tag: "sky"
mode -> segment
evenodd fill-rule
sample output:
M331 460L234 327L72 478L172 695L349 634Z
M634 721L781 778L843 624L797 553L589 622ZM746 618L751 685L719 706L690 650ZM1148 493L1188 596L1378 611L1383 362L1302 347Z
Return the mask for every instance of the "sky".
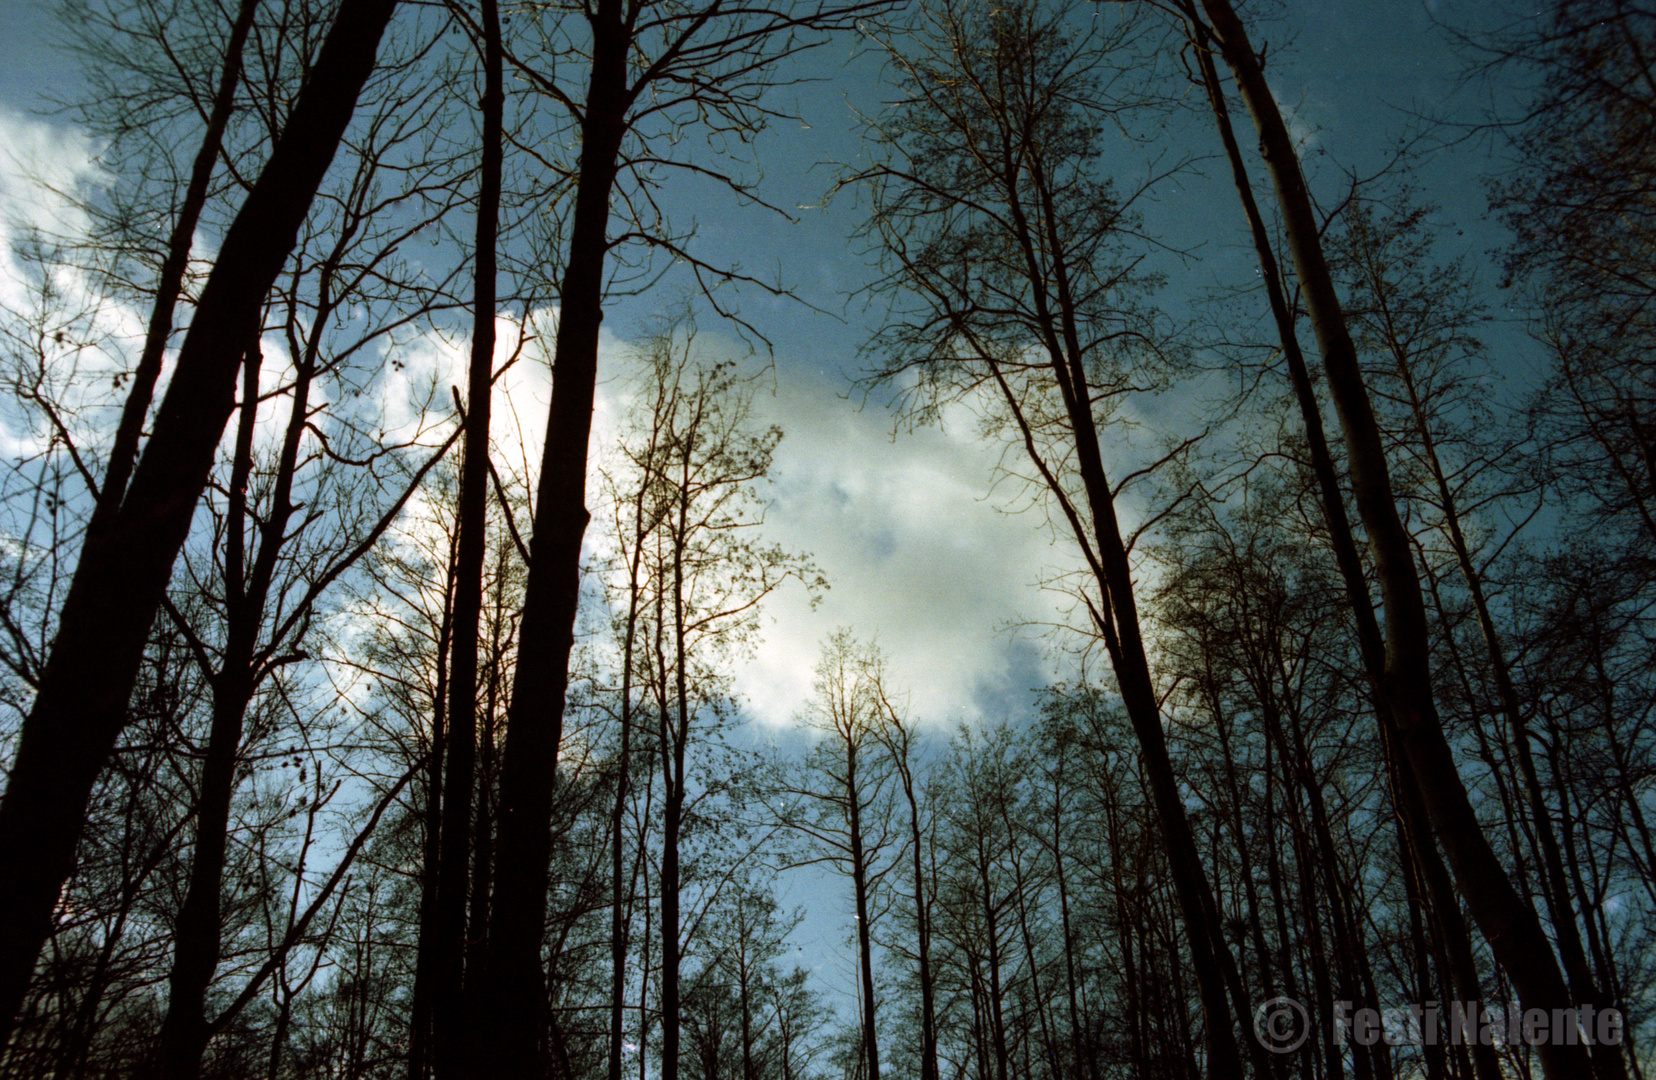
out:
M712 189L691 188L669 195L675 219L697 223L697 252L766 277L778 272L805 305L748 290L737 295L743 313L773 345L753 363L774 365L759 412L784 427L765 524L768 538L814 557L831 586L815 609L800 588L782 592L767 606L768 629L735 680L750 716L774 727L791 724L808 695L820 641L839 625L878 640L916 718L944 734L960 722L992 723L1029 714L1033 689L1073 675L1073 657L1046 628L1064 619L1068 603L1038 583L1073 565L1074 555L1054 540L1015 483L997 483L1000 447L979 438L976 417L963 405L945 413L943 424L909 431L879 393L865 397L852 384L873 359L858 352L878 323L879 305L856 293L874 277L868 256L851 237L864 211L846 192L823 205L837 168L864 153L852 111L875 112L887 96L878 59L838 40L802 60L800 74L815 80L787 90L804 124L779 123L758 142L767 198L792 210L791 224ZM1444 110L1467 117L1479 109L1476 87L1451 97L1464 61L1434 23L1489 25L1490 5L1429 0L1284 0L1255 39L1269 44L1267 74L1300 140L1308 171L1325 199L1343 190L1341 169L1374 170L1413 126L1412 113ZM63 201L25 176L31 171L58 186L97 176L96 146L63 115L41 114L48 97L72 98L79 84L75 61L49 48L57 27L51 5L0 0L0 298L14 298L16 222L68 224ZM1164 190L1147 209L1148 227L1200 256L1168 263L1167 305L1184 312L1213 290L1247 279L1253 268L1228 180L1216 162ZM1461 226L1464 248L1478 259L1502 239L1484 219L1488 143L1471 139L1437 152L1420 169L1443 218ZM606 313L596 439L614 438L626 346L670 300L653 294L617 303ZM538 446L547 398L546 372L526 366L504 384L530 444ZM700 327L711 348L739 348L729 329L704 312ZM421 357L419 371L457 370L458 353L434 347ZM1203 156L1218 151L1209 127L1190 122L1188 150ZM809 932L822 941L838 932L819 914ZM1523 352L1516 328L1495 328L1510 341L1515 364Z

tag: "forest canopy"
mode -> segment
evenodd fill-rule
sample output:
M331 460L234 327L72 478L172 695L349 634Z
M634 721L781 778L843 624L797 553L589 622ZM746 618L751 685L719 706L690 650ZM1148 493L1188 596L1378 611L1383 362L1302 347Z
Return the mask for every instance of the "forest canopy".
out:
M1629 0L1564 0L1504 13L1388 3L1364 14L1218 0L552 0L61 0L48 10L60 82L41 120L0 86L0 185L11 200L0 234L0 1077L522 1080L1241 1080L1640 1080L1656 1060L1656 218L1656 11Z

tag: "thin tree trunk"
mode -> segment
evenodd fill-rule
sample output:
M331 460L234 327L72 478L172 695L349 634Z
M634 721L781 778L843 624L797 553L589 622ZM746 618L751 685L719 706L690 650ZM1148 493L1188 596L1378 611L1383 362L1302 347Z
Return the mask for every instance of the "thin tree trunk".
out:
M1222 712L1213 675L1209 671L1204 682L1204 694L1207 698L1210 714L1221 745L1226 790L1231 807L1228 823L1234 833L1241 874L1243 898L1247 908L1249 929L1259 969L1259 985L1267 1001L1277 996L1272 968L1259 912L1259 901L1248 837L1243 825L1241 787L1230 740L1229 724ZM1273 1055L1268 1065L1270 1075L1281 1078L1285 1075L1287 1061L1280 1055Z
M1405 897L1409 918L1409 936L1410 954L1415 976L1413 990L1415 1002L1446 1001L1450 995L1439 993L1434 974L1434 953L1428 942L1423 899L1419 871L1409 853L1409 844L1400 821L1394 813L1393 817L1404 878ZM1427 1080L1446 1080L1448 1073L1446 1052L1441 1040L1428 1040L1422 1050Z
M893 752L909 813L918 960L918 975L921 993L921 1057L920 1080L938 1080L935 992L930 954L931 927L922 856L922 836L918 806L912 774L907 758L907 732L903 732L898 738L904 740Z
M1046 1002L1040 984L1038 959L1028 917L1028 906L1022 867L1018 862L1015 839L1010 848L1016 878L1016 891L1018 924L1029 970L1028 985L1040 1031L1044 1061L1047 1065L1047 1074L1050 1080L1057 1080L1056 1069L1057 1054ZM1026 1062L1025 1075L1033 1080L1034 1074L1028 1063L1028 1041L1025 1045ZM1008 836L1014 835L1002 801L1003 818L1008 826ZM1024 990L1020 984L1020 997Z
M1063 775L1066 755L1060 746L1054 784L1052 852L1058 896L1066 979L1066 996L1070 1026L1071 1074L1077 1078L1097 1067L1086 1052L1086 1041L1080 1017L1075 958L1076 943L1073 930L1068 881L1065 868L1063 822ZM935 1076L923 1076L921 1080L938 1080Z
M623 673L621 693L621 741L615 799L610 824L612 838L611 929L611 970L610 1037L608 1071L609 1080L622 1080L625 996L629 937L628 884L625 874L625 811L630 779L631 733L631 673L637 616L636 565L635 561L622 657Z
M742 1058L742 1080L759 1080L755 1071L752 997L752 958L749 953L750 942L749 937L750 932L746 911L747 898L745 894L738 894L738 915L740 930L740 939L738 943L738 967L740 1018L740 1031Z
M280 1075L281 1061L286 1046L291 1019L293 995L284 984L279 989L280 1002L267 1065L267 1073L269 1080L276 1080ZM285 979L278 982L285 983Z
M437 947L436 898L440 859L442 780L445 755L448 657L451 630L454 564L452 544L444 576L444 596L437 641L435 684L432 697L431 754L427 769L426 803L423 813L425 834L422 855L421 891L415 977L411 1007L409 1070L410 1080L428 1080L432 1066L432 999Z
M437 1080L460 1080L475 1073L478 1064L472 1042L471 1003L464 989L476 763L478 660L487 538L491 400L497 293L497 242L502 179L503 58L497 0L480 0L485 90L481 100L482 154L475 238L473 328L468 376L467 409L457 520L454 614L449 679L448 731L437 899L433 1026Z
M471 1007L475 1008L487 983L487 927L493 890L494 846L496 819L496 783L498 775L498 731L508 674L509 626L506 607L509 566L514 547L503 542L497 545L492 619L490 625L490 659L484 695L483 718L479 750L476 812L474 816L472 870L464 990Z
M1076 456L1097 551L1096 573L1106 615L1098 619L1125 706L1143 756L1153 802L1166 845L1178 902L1189 932L1192 961L1206 1017L1210 1072L1218 1078L1242 1077L1226 980L1227 960L1233 965L1221 932L1211 890L1199 859L1170 757L1138 620L1131 571L1103 461L1069 281L1053 200L1037 167L1030 172L1039 189L1044 228L1038 236L1028 224L1015 192L1010 201L1012 216L1026 247L1026 259L1033 275L1041 269L1032 252L1037 242L1052 253L1052 286L1056 291L1057 311L1048 311L1045 290L1035 290L1036 303L1047 331L1046 349L1075 440Z
M674 694L671 715L663 700L661 732L664 773L668 789L664 805L662 891L663 986L662 1003L663 1045L662 1080L677 1080L679 1072L680 1024L682 1011L681 968L681 862L680 841L687 788L685 769L691 718L688 693L684 558L689 529L690 469L695 427L674 446L681 472L677 485L676 516L669 540L671 545L673 606ZM666 674L663 669L661 687L664 691Z
M1276 771L1273 767L1274 740L1265 739L1263 762L1264 786L1264 820L1273 834L1267 846L1267 883L1276 917L1276 931L1281 952L1285 991L1290 998L1300 1000L1300 986L1293 957L1293 942L1288 923L1288 906L1285 877L1279 844L1275 842L1277 816L1276 803ZM1318 1058L1317 1051L1328 1034L1322 1025L1313 1023L1309 1036L1299 1048L1301 1076L1314 1077L1322 1059Z
M218 964L222 926L220 904L229 815L245 712L261 677L257 648L259 631L295 504L292 495L302 445L310 420L309 395L319 363L320 336L333 305L329 287L331 268L325 266L316 311L291 393L292 405L276 467L269 508L258 524L258 548L249 574L246 562L246 532L253 519L247 501L258 407L260 354L256 343L250 347L244 370L243 398L232 469L224 559L226 639L219 670L209 677L213 688L213 718L203 770L190 884L175 932L175 963L171 974L168 1012L161 1027L160 1073L164 1080L193 1080L199 1073L209 1034L205 1014L205 994Z
M497 600L495 616L495 632L492 644L493 665L488 677L479 743L475 810L472 832L471 874L465 960L464 990L469 1006L474 1008L487 977L486 932L493 881L494 799L493 785L497 772L497 734L500 685L503 678L503 646L499 632L504 607Z
M988 869L988 856L980 829L977 841L977 866L983 914L989 980L986 994L988 1030L993 1054L994 1080L1008 1080L1010 1063L1002 1005L1003 991L1001 976L999 930L996 905Z
M847 729L846 736L847 766L846 783L849 837L856 912L859 965L863 1003L861 1021L864 1056L868 1067L868 1080L879 1080L880 1074L872 961L870 889L868 880L867 853L864 846L861 799L858 787L856 733Z
M664 801L663 814L663 844L660 907L662 950L661 1024L662 1028L662 1080L678 1080L681 1039L679 1029L682 1009L680 978L681 953L680 946L680 881L679 842L682 825L682 795L672 779L673 769L669 774L670 789ZM673 740L668 740L663 750L664 757L672 753Z
M227 634L224 662L218 671L206 673L212 687L212 718L200 782L189 885L174 928L174 960L169 976L168 1007L161 1026L157 1074L165 1080L185 1080L198 1074L206 1040L205 995L219 960L221 925L220 907L230 805L246 707L253 693L251 665L262 602L257 613L249 610L253 602L246 589L245 531L248 525L247 490L252 469L252 446L256 422L261 354L255 343L246 352L241 406L226 513L224 576Z
M625 876L624 829L626 802L630 795L633 715L632 686L642 594L639 578L647 532L645 505L657 459L657 441L653 433L661 426L655 423L642 474L631 501L633 545L628 561L628 606L622 642L622 683L620 693L620 717L621 739L615 797L610 822L612 841L612 930L609 1080L622 1080L622 1062L627 956L629 945L630 901L637 872L635 867L630 883Z
M167 252L157 279L155 296L143 348L112 444L102 486L88 531L101 530L119 509L137 454L143 426L161 370L164 352L173 331L173 317L182 288L194 235L207 200L208 188L234 104L235 91L240 80L243 50L260 0L242 0L227 43L221 74L209 112L206 129L169 239Z
M1284 798L1294 839L1294 855L1299 877L1300 918L1304 920L1307 945L1310 955L1311 976L1317 1002L1333 1002L1335 996L1331 978L1332 963L1323 933L1323 921L1319 913L1314 866L1317 861L1304 822L1294 780L1286 777ZM1345 1074L1338 1038L1334 1037L1324 1042L1324 1066L1329 1080L1341 1080ZM1353 1053L1354 1070L1360 1078L1371 1074L1364 1055ZM1291 759L1283 762L1283 771L1291 773L1294 769Z
M1502 642L1462 528L1457 503L1442 466L1406 349L1393 340L1389 341L1395 365L1406 392L1424 458L1433 479L1456 560L1471 597L1511 740L1520 768L1520 776L1541 854L1543 889L1570 989L1577 1003L1601 1009L1610 1004L1599 990L1588 962L1569 895L1559 843L1533 757L1531 739ZM1626 1074L1618 1047L1594 1042L1591 1057L1600 1080L1622 1080ZM1381 281L1373 281L1376 297L1383 306L1389 299Z

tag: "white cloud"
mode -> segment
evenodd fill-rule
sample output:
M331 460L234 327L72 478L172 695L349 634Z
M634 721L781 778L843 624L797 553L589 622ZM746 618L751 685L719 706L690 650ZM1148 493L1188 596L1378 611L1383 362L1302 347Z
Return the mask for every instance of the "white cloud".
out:
M9 231L21 225L55 233L79 233L91 223L76 204L78 195L88 187L108 183L109 175L97 164L95 143L74 127L37 120L9 106L0 103L0 197L7 207L5 223Z
M125 393L116 376L128 369L127 355L142 339L146 313L102 296L85 270L53 260L51 242L84 234L91 223L79 201L111 179L98 162L96 145L75 127L36 119L0 104L0 253L0 307L15 338L7 350L1 376L9 383L37 392L52 404L82 454L96 462L96 449L112 427ZM54 435L43 413L8 400L0 425L0 453L15 459L42 453ZM36 234L42 239L41 260L27 259L21 254Z
M537 472L548 423L552 384L551 360L559 314L557 307L532 311L525 327L516 315L502 312L495 320L494 366L497 373L492 393L490 427L496 467L502 471L531 477ZM452 388L458 388L464 398L470 352L470 332L447 333L431 328L415 337L387 349L376 391L387 440L409 439L432 424L435 416L451 415L453 408ZM613 383L627 345L604 328L599 339L599 386L595 396L592 441L595 449L612 441L617 431L617 411L625 405Z
M893 414L875 404L859 410L824 382L784 378L763 408L787 433L778 453L767 532L787 546L811 552L829 578L831 589L815 611L799 590L778 598L768 609L772 622L754 659L738 674L738 685L759 717L770 723L788 723L808 697L821 640L837 626L851 626L860 637L875 637L889 658L892 681L910 691L911 714L922 721L945 724L988 719L998 697L1024 690L1012 626L1028 620L1051 621L1061 600L1035 587L1048 568L1066 562L1067 551L1051 543L1035 515L1004 513L1009 493L991 489L1000 447L978 437L976 421L963 408L950 411L943 425L893 435Z
M1047 497L1008 473L1032 474L1020 447L999 434L983 436L978 415L964 403L946 408L941 425L895 432L896 416L876 401L859 410L837 378L785 360L778 362L774 393L760 393L757 419L779 424L786 433L774 460L764 531L767 539L814 558L831 586L816 609L804 589L793 584L768 599L754 655L735 672L735 686L753 716L768 725L791 725L809 699L821 642L839 626L876 641L888 657L891 681L908 693L911 716L948 729L960 722L993 722L1028 704L1028 691L1067 661L1046 658L1078 645L1070 634L1046 642L1048 630L1077 619L1073 596L1042 585L1082 567L1070 538L1050 528ZM591 450L594 467L614 460L612 448L635 388L627 374L624 342L615 341L602 354ZM1144 464L1145 440L1113 426L1105 454L1117 475ZM587 537L588 557L605 554L607 539L595 468L588 489L596 517ZM703 330L695 345L704 358L727 359L742 350L720 335ZM1117 501L1124 530L1143 521L1142 492L1134 488ZM1120 420L1148 422L1137 400L1122 403Z

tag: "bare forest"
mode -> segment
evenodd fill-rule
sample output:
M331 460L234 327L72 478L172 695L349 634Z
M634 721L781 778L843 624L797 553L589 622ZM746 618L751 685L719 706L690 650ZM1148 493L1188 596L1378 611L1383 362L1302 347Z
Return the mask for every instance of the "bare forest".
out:
M1341 62L1399 72L1386 124L1340 142L1308 127L1300 31L1329 32L1305 0L58 0L48 9L68 87L41 107L75 173L10 161L0 298L0 1078L75 1080L1644 1080L1656 1056L1656 15L1648 0L1548 0L1528 6L1393 3L1399 27ZM1423 49L1454 64L1424 101L1403 69ZM854 545L884 578L842 570ZM955 483L925 470L947 450Z

